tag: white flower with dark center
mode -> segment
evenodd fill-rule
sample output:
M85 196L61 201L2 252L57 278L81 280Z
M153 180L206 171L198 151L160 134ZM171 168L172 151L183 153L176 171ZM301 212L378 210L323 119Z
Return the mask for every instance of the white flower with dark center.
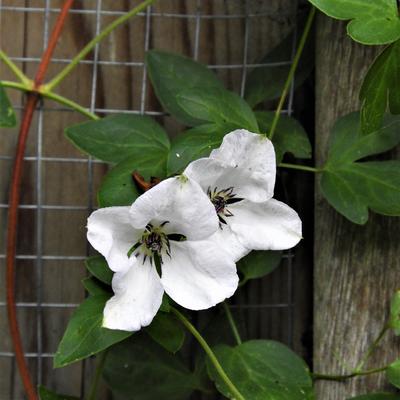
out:
M220 230L213 236L213 240L229 251L236 261L252 250L281 250L290 248L296 245L302 237L301 228L301 221L297 213L291 208L285 204L272 198L274 190L276 170L276 162L274 149L271 141L263 135L252 133L245 130L235 130L225 136L220 148L213 150L208 158L201 158L189 164L183 174L198 182L213 203L220 222Z
M115 272L112 283L114 295L107 303L104 312L103 326L112 329L135 331L150 324L161 304L164 291L177 303L186 308L196 310L209 308L229 297L235 292L238 282L235 264L231 256L209 238L218 230L218 219L213 205L198 184L185 176L181 176L163 181L142 195L130 206L102 208L92 213L88 220L88 239L92 246L105 257L111 270Z

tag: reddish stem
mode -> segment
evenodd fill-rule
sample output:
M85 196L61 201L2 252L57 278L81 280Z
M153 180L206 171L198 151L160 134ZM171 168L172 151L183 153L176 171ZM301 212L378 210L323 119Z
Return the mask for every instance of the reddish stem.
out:
M37 394L30 375L23 350L21 336L17 319L15 299L15 263L17 234L18 212L18 207L20 199L22 168L23 170L23 160L25 152L26 144L33 116L39 97L38 93L32 92L27 95L27 101L24 109L24 113L19 132L18 141L14 163L9 198L7 241L6 273L7 309L11 337L15 353L16 361L27 396L28 400L37 400ZM34 88L38 89L41 84L48 67L54 49L62 30L68 12L72 5L73 0L66 0L54 26L47 48L43 55L34 83Z

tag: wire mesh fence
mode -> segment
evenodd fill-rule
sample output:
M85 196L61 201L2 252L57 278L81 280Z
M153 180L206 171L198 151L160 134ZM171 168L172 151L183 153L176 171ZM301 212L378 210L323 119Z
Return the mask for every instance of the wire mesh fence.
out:
M47 101L38 106L25 158L22 201L20 207L17 258L17 304L26 355L37 384L43 383L62 391L74 384L76 395L82 394L88 369L83 362L61 371L52 371L52 357L71 314L85 295L79 281L85 276L83 261L90 251L85 241L85 218L96 206L96 190L107 168L105 164L77 152L63 137L63 128L83 119L69 109ZM223 0L163 0L140 15L96 47L92 53L60 87L60 91L99 115L118 113L143 113L156 117L173 136L181 127L162 111L156 100L147 76L143 53L152 48L160 48L185 54L208 65L231 88L244 95L247 73L254 68L288 65L292 60L266 64L259 61L266 51L278 43L295 25L298 4L292 1ZM293 276L293 254L289 252L284 255L281 268L259 282L251 283L232 300L231 308L244 319L248 336L273 338L295 346L296 293ZM61 0L0 1L0 45L28 75L33 75L49 37L49 31L60 8ZM84 0L75 3L51 65L50 75L59 71L84 44L114 18L122 14L137 3L132 1ZM2 282L0 305L0 371L0 399L23 399L8 335ZM1 138L0 162L2 166L0 208L1 212L0 265L4 274L7 195L16 135L7 131ZM22 110L24 101L23 95L10 92L16 110ZM293 114L294 90L292 86L284 113ZM1 65L1 78L11 78Z

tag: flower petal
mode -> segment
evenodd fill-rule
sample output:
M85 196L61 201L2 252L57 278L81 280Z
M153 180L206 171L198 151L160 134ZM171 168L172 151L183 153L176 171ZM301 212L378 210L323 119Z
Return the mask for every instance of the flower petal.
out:
M233 215L228 222L233 232L235 232L242 244L252 250L281 250L288 249L296 245L302 239L302 226L301 221L297 213L291 208L285 204L274 199L268 201L263 203L255 203L248 201L243 201L232 205L230 209Z
M136 229L131 225L129 213L130 206L124 207L109 207L100 209L93 212L89 217L87 223L87 238L91 245L101 254L106 258L110 268L114 271L123 271L130 267L135 262L134 257L128 258L127 254L130 248L137 242L141 235L141 231Z
M194 310L206 309L211 307L233 295L238 285L238 278L235 264L231 258L227 253L211 240L199 241L171 242L171 258L166 258L162 267L162 274L161 281L167 294L177 303L186 308Z
M149 262L143 264L137 261L125 272L119 272L115 273L112 281L112 287L115 294L111 299L107 301L104 311L103 327L114 329L129 331L137 331L150 324L161 305L164 290L162 286L158 275L155 268L151 266Z
M220 191L232 187L235 195L240 198L251 199L251 198L260 199L264 201L268 200L272 195L258 179L254 179L254 174L249 170L225 164L217 160L209 158L201 158L190 163L185 170L184 174L199 183L205 193L210 189Z
M218 220L214 207L207 196L196 182L184 176L170 178L163 181L139 197L133 204L130 210L131 222L136 228L143 228L150 222L157 224L169 221L165 226L165 232L170 233L184 234L189 240L198 240L206 238L215 232L218 228Z
M236 234L230 229L229 225L222 225L222 227L208 239L210 241L216 244L218 248L224 249L230 256L235 263L245 256L251 251L240 242Z
M248 175L250 182L247 183L246 196L242 196L252 201L259 202L265 201L272 197L274 189L276 172L276 160L274 148L272 142L263 135L253 133L243 129L232 131L225 136L221 145L218 149L213 150L209 157L231 166L240 170L247 171L240 174L244 177ZM237 185L230 185L236 187Z

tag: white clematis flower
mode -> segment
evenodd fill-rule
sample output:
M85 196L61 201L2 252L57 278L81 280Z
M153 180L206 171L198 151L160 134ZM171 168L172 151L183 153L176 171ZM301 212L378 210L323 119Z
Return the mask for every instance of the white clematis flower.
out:
M300 240L302 236L301 221L297 213L291 208L285 204L272 198L275 184L276 166L275 152L271 141L264 136L244 130L235 130L225 136L221 145L218 149L213 150L208 158L202 158L190 163L183 173L198 182L215 207L220 223L220 229L212 238L230 252L236 261L252 250L283 250L295 246Z
M115 272L112 283L114 295L107 303L104 312L103 326L112 329L135 331L150 324L161 304L164 291L176 302L185 308L196 310L209 308L229 297L235 292L238 282L235 264L230 255L209 238L218 228L218 221L214 207L197 183L184 176L164 180L139 197L131 206L102 208L92 213L88 220L88 239L92 246L105 257L111 270Z

